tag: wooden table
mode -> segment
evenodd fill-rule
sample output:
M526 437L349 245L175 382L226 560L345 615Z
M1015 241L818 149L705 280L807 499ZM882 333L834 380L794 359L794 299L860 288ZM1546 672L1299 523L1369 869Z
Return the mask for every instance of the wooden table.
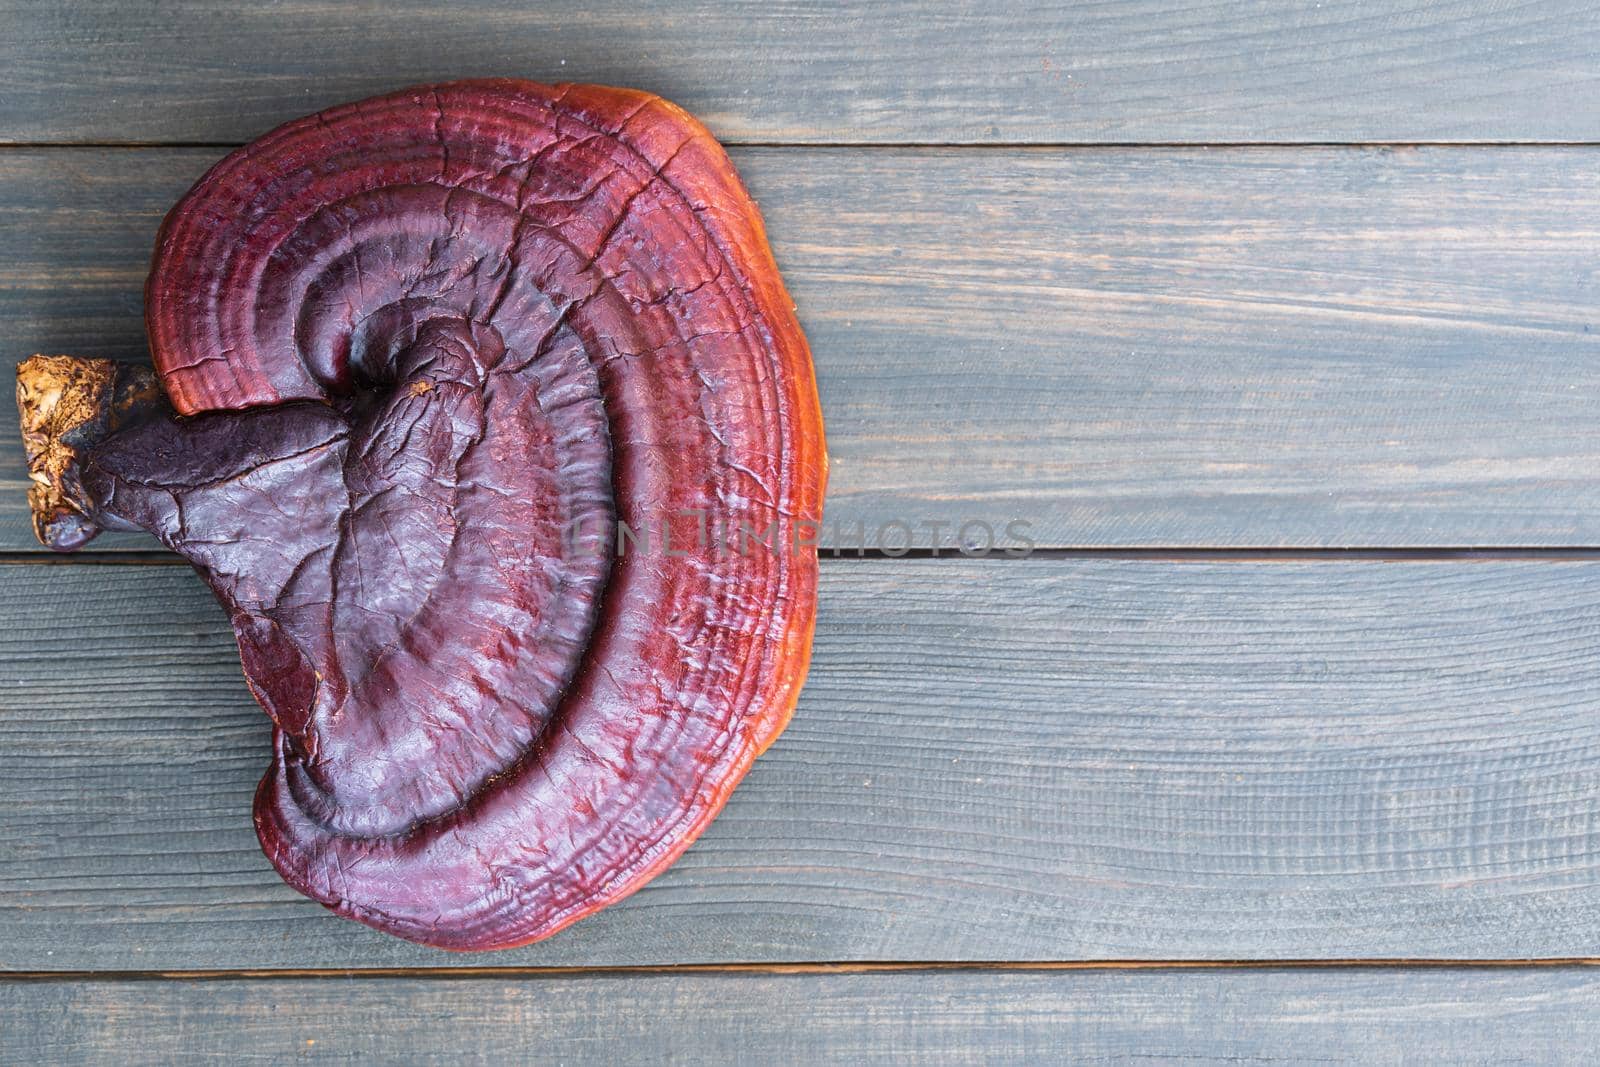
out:
M1599 1038L1600 843L1600 10L1586 0L1293 2L1103 0L1063 6L897 2L851 10L810 3L465 3L5 2L0 18L0 334L7 360L42 351L143 359L140 285L159 216L224 150L302 112L410 82L489 73L640 85L684 103L726 140L761 205L816 354L833 462L830 518L917 524L917 551L825 559L816 664L795 721L700 843L644 892L542 945L484 957L441 955L336 919L283 886L258 851L247 812L268 740L220 612L195 576L143 539L108 537L70 561L42 557L26 529L20 448L0 448L0 962L0 1057L17 1062L322 1058L355 1062L1044 1062L1063 1058L1582 1059ZM1028 558L964 558L926 524L1024 520L1040 548Z

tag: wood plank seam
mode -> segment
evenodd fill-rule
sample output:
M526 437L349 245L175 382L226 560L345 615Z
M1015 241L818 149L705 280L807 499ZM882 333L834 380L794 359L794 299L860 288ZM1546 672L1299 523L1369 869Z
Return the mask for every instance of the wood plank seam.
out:
M1151 548L1038 548L1020 556L969 554L950 548L936 550L920 546L903 552L822 548L818 555L824 564L860 562L947 560L978 560L1019 564L1031 561L1099 560L1180 563L1238 563L1243 564L1340 562L1443 563L1543 562L1554 563L1600 563L1600 546L1522 547L1450 547L1336 548L1216 547L1196 546ZM106 552L88 550L67 554L6 550L0 552L0 566L186 566L182 558L163 550L137 550Z
M1600 967L1600 958L1566 957L1515 959L1446 959L1373 957L1360 959L1298 960L1167 960L1003 961L916 961L707 964L589 966L537 966L306 968L152 970L0 971L0 982L33 983L92 981L186 981L425 978L430 979L514 979L612 977L703 974L718 975L812 975L991 972L1214 971L1351 971L1405 969L1410 970L1474 970L1493 971Z

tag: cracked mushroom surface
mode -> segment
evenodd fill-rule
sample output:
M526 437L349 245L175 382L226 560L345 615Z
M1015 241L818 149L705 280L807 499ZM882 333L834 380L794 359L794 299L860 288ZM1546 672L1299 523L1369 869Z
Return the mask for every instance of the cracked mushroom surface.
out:
M340 913L403 938L456 950L510 947L542 938L633 891L675 859L711 821L754 759L787 724L805 672L816 609L816 548L826 464L811 358L752 202L719 144L684 111L646 92L495 79L422 87L339 107L288 124L222 160L172 210L161 229L145 294L155 371L74 357L34 357L18 370L36 530L48 546L70 551L102 529L146 529L192 564L228 611L250 689L274 722L272 763L256 794L255 823L264 852L289 884Z

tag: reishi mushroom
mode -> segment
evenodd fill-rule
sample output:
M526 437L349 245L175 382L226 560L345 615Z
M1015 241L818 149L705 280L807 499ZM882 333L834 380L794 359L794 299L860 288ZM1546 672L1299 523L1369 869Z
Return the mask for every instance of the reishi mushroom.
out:
M630 893L672 862L713 819L749 766L789 721L808 661L817 592L816 548L826 464L811 358L752 202L719 144L686 112L648 93L596 86L487 79L415 88L332 109L285 125L219 162L172 209L160 231L145 296L154 370L100 360L35 356L17 372L36 529L45 545L72 551L103 529L145 529L192 564L229 612L248 686L274 723L272 763L255 796L255 824L264 851L289 885L342 914L412 941L466 951L534 942Z

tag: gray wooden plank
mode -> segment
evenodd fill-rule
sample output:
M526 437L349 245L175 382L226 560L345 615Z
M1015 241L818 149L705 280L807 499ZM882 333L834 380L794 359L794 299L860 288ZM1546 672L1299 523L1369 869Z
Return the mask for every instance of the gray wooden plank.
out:
M800 0L755 5L657 0L598 0L582 5L538 5L509 0L392 0L381 5L302 0L244 5L213 0L149 0L139 3L6 1L0 7L0 138L27 141L244 141L309 110L405 84L467 76L504 75L633 85L654 90L701 114L722 137L752 142L1088 142L1524 140L1593 140L1600 133L1599 12L1583 0L1364 0L1352 3L1209 0L1179 5L1143 0L1051 5L921 0L852 5Z
M516 964L582 965L880 960L1504 958L1600 956L1600 563L1239 563L951 560L844 561L825 566L814 668L796 717L700 843L641 893L537 947L469 958L418 948L331 916L281 885L254 842L248 807L268 750L267 722L248 697L220 611L192 573L169 566L0 567L0 954L2 969L157 969Z
M743 149L735 157L762 204L817 359L833 464L828 509L841 545L860 522L873 542L886 521L909 521L925 546L937 521L946 545L961 522L1025 520L1038 543L1053 546L1375 546L1600 544L1600 332L1595 325L1600 151L1581 149L1319 150L943 150ZM165 209L218 154L217 150L48 150L0 151L0 327L9 359L43 351L140 358L144 350L139 296L153 233ZM20 448L0 445L0 549L29 550Z
M571 1064L1020 1064L1149 1061L1168 1063L1572 1063L1589 1061L1600 1035L1600 976L1590 967L1510 969L1394 968L1013 971L949 970L860 973L694 973L459 978L245 979L190 981L65 981L0 983L9 1050L18 1063L93 1064L285 1061L433 1064L540 1062Z

